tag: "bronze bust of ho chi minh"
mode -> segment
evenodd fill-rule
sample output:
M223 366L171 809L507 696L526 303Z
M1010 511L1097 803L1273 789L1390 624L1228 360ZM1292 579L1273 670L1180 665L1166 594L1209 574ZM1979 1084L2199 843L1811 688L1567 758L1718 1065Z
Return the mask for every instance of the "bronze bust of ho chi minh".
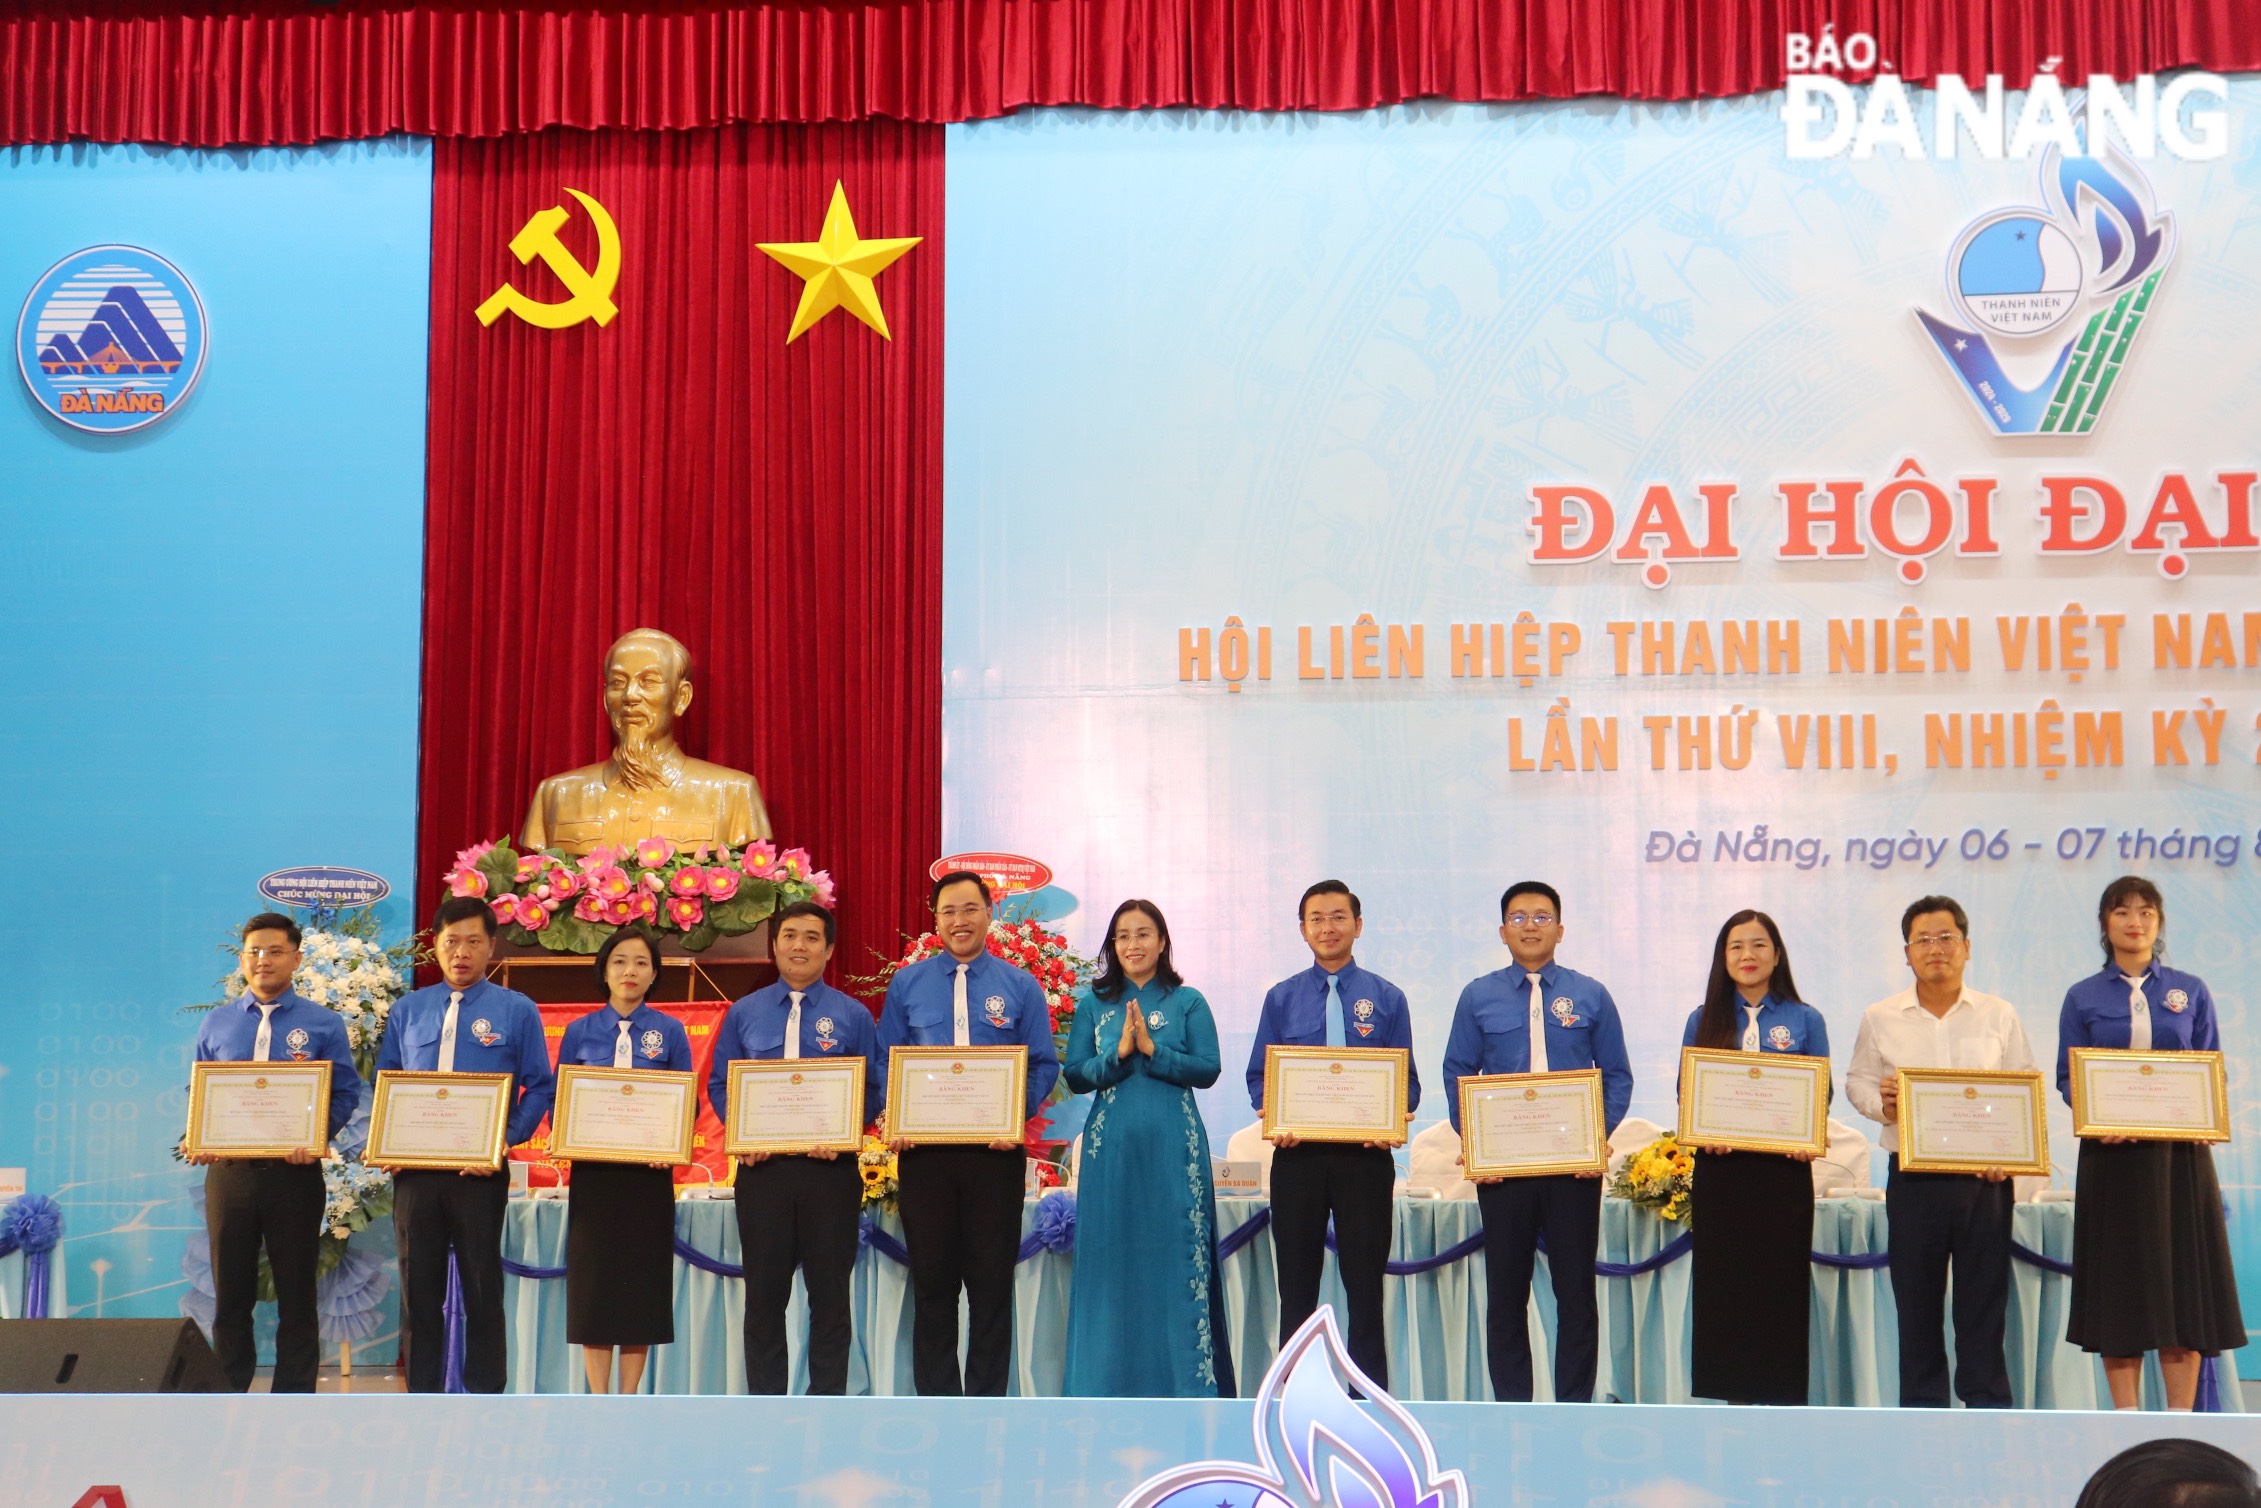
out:
M575 855L652 836L669 838L681 849L737 847L772 834L757 780L751 774L686 756L677 742L675 728L694 696L690 657L683 643L659 630L639 628L622 635L606 653L603 704L614 735L614 751L606 761L548 777L536 789L520 835L524 849L553 848Z

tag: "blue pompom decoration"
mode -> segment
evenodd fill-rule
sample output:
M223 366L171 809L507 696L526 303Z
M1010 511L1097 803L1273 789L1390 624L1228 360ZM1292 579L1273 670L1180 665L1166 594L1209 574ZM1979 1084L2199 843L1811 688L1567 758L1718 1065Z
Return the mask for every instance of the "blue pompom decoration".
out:
M35 1256L52 1251L61 1239L63 1222L60 1208L51 1197L40 1194L27 1194L12 1202L0 1217L0 1251L20 1250L26 1254Z
M1073 1248L1076 1222L1076 1204L1073 1195L1058 1192L1046 1195L1038 1204L1032 1234L1043 1248L1056 1254L1069 1252Z

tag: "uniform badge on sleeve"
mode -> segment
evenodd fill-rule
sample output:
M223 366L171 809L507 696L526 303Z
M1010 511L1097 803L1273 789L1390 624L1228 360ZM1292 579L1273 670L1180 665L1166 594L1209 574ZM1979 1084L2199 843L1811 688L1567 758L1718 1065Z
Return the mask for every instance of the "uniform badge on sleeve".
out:
M310 1035L304 1028L294 1028L286 1036L286 1046L292 1059L302 1061L309 1057Z
M2162 1003L2169 1012L2180 1013L2187 1009L2189 1002L2189 996L2183 989L2175 988L2167 992Z
M991 1026L998 1028L1003 1028L1009 1025L1006 1013L1006 999L1000 995L993 995L986 998L983 1004L984 1017Z
M663 1034L655 1029L649 1029L642 1033L640 1039L640 1049L643 1056L648 1059L657 1059L663 1056L665 1051L665 1040Z
M1567 1028L1576 1026L1580 1022L1573 1002L1569 996L1558 996L1550 1002L1550 1011L1561 1026Z
M1370 1036L1375 1028L1372 1019L1375 1013L1375 1003L1368 999L1359 999L1352 1005L1353 1027L1361 1037Z
M817 1019L815 1026L817 1033L817 1041L820 1051L831 1052L839 1045L835 1033L837 1024L834 1018L824 1016Z
M472 1034L475 1040L483 1046L493 1047L501 1040L501 1036L493 1030L492 1024L486 1017L475 1020L472 1026Z
M1784 1025L1777 1024L1770 1028L1768 1034L1768 1044L1778 1051L1789 1051L1793 1045L1793 1038L1789 1029Z

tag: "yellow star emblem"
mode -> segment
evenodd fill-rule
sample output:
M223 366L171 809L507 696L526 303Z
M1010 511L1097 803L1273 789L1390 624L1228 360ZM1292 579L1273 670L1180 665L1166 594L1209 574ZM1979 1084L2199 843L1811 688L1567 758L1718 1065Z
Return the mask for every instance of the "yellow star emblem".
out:
M884 338L892 339L874 286L874 278L923 239L919 237L859 239L842 184L838 180L818 240L812 243L758 243L758 248L806 280L788 337L789 344L835 308L843 308Z

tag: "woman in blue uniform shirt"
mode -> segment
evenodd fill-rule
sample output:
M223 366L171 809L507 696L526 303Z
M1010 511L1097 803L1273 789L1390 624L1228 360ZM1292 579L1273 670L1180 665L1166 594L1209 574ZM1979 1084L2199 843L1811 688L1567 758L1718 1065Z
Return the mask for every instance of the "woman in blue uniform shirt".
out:
M567 1340L584 1348L584 1365L590 1393L610 1392L615 1348L619 1349L619 1392L637 1392L650 1346L673 1340L674 1183L672 1166L583 1161L573 1166L569 1189L567 1252ZM609 1003L567 1025L560 1051L560 1064L690 1072L693 1056L683 1023L645 1003L657 974L657 942L647 930L633 924L613 932L596 954L595 969Z
M1697 1396L1741 1403L1800 1405L1808 1399L1808 1332L1813 1205L1810 1155L1698 1148L1693 1178L1692 1323L1692 1391ZM1704 1003L1687 1021L1683 1046L1829 1057L1826 1025L1819 1011L1800 1000L1777 924L1765 913L1746 909L1732 915L1718 933Z
M2088 1351L2101 1353L2115 1409L2137 1409L2143 1353L2158 1350L2169 1410L2190 1411L2195 1400L2200 1356L2242 1347L2246 1340L2211 1150L2204 1143L2084 1137L2078 1158L2072 1288L2066 1339ZM2142 877L2124 876L2105 888L2097 912L2106 967L2068 989L2060 1015L2058 1087L2071 1100L2070 1050L2077 1047L2194 1051L2219 1050L2218 1019L2205 981L2159 962L2166 911L2158 888Z

